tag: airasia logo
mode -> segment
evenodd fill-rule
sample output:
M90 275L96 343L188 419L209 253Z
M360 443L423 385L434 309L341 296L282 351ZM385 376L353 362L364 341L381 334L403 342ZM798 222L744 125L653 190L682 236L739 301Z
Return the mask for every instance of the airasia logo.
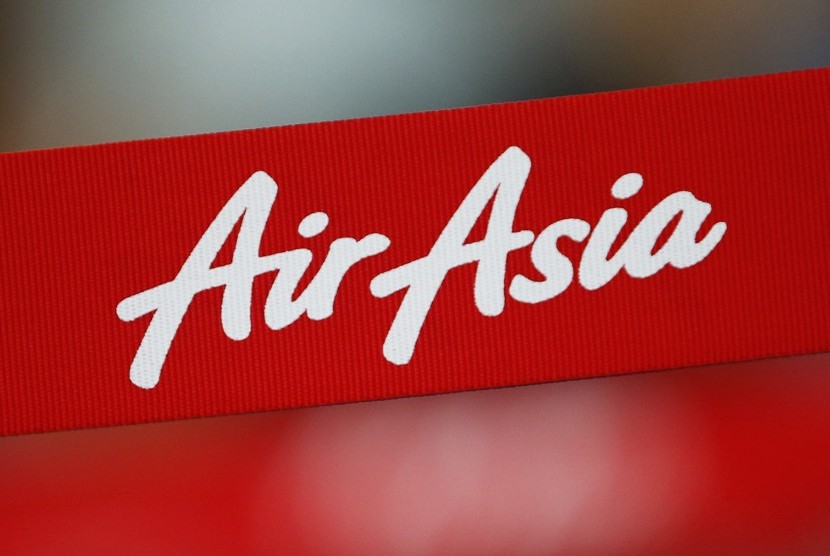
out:
M622 271L635 278L648 278L667 266L686 269L704 260L720 242L728 226L717 221L700 241L695 240L712 207L687 191L674 192L655 205L635 227L611 258L608 253L629 218L626 210L618 207L606 210L594 227L582 219L568 218L554 222L536 234L529 230L514 230L514 216L532 165L529 156L514 145L497 158L465 197L429 251L420 258L376 275L369 285L372 294L380 299L402 290L407 290L383 343L383 356L392 363L402 365L410 363L423 325L447 274L454 268L473 263L477 264L473 289L475 305L483 316L499 316L505 307L505 293L519 303L544 303L566 291L574 281L587 290L600 289ZM169 350L194 296L211 288L224 288L221 309L221 325L228 339L245 340L251 333L252 285L257 276L277 271L264 306L265 323L273 330L285 328L304 316L315 321L331 317L340 284L353 266L390 248L391 240L381 233L371 233L360 239L345 237L335 239L316 275L298 296L296 288L311 264L312 252L304 248L260 256L260 242L279 187L266 172L256 172L239 188L208 227L173 280L125 298L116 307L118 318L128 322L153 312L153 316L130 367L130 381L140 388L156 387ZM530 246L529 257L544 280L533 280L523 275L506 277L507 254ZM641 174L628 173L613 182L610 195L619 201L635 196L644 184ZM327 213L317 212L308 215L299 223L298 234L306 239L324 232L329 220ZM212 268L213 261L241 219L240 229L230 264ZM578 266L556 248L559 238L586 244ZM468 236L490 202L492 206L483 240L466 243ZM659 236L676 217L678 223L665 243L654 253Z

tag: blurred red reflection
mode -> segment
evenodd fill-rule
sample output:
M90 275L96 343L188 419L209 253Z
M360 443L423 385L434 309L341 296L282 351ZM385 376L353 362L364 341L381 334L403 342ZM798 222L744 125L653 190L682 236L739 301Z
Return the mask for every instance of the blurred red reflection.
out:
M7 438L0 440L0 553L319 553L361 554L500 553L626 554L655 553L822 553L830 547L830 354L509 389L172 423Z

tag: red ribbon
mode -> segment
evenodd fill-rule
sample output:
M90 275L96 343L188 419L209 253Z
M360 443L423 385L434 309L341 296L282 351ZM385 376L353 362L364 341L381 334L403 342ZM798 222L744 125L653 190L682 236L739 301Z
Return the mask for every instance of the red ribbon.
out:
M0 435L225 414L506 386L825 351L830 350L830 231L830 69L428 113L1 155L3 250L0 290L4 319L0 381Z

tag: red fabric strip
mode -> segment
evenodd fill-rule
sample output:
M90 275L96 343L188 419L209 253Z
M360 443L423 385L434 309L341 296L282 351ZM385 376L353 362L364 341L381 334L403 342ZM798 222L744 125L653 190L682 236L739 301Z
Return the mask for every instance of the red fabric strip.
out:
M497 387L825 351L830 348L830 237L826 218L830 200L830 69L418 114L1 155L3 256L0 289L4 320L0 382L0 435L153 421Z

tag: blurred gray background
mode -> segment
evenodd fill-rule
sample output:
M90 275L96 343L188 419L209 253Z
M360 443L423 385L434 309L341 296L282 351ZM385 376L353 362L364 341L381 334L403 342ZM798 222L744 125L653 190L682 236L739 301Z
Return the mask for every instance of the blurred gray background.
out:
M780 71L830 65L830 3L826 0L667 0L464 1L267 1L53 1L0 2L0 151L8 151L214 131L425 110Z
M323 408L9 438L0 441L0 553L275 553L392 553L493 553L631 553L827 554L830 538L827 425L828 355L813 358L700 369ZM426 110L763 73L830 65L830 0L787 0L347 1L22 1L0 3L0 152Z

